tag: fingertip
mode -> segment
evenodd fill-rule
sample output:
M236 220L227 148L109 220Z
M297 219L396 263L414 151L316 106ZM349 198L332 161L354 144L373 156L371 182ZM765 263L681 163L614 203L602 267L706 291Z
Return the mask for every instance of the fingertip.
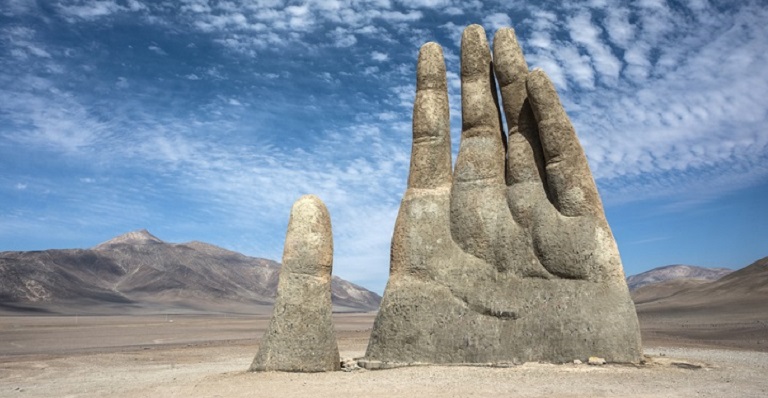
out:
M424 43L420 48L420 54L425 53L438 53L442 56L442 48L438 43L430 41L431 42Z
M443 60L443 49L438 43L434 42L428 42L421 46L419 52L419 56L418 58L419 62L426 61Z
M321 204L323 203L321 199L317 196L313 194L306 194L302 196L295 202L295 204L302 203L306 203Z
M477 24L470 24L464 29L463 33L464 35L471 34L481 34L484 38L485 36L485 31L483 27L481 25Z
M491 62L490 47L489 47L485 31L482 26L474 24L469 26L463 31L461 45L461 71L463 76L485 76L488 72L488 66Z
M513 38L515 35L515 29L512 27L502 27L498 29L496 33L496 36L499 36L500 34L505 35L511 35Z
M514 29L509 27L499 29L494 36L493 47L493 51L496 76L501 86L506 85L525 77L528 70L527 62L526 62L521 48L517 40Z
M488 47L487 37L484 28L480 25L476 24L472 24L465 28L462 34L462 47L469 45L478 45Z
M553 83L544 70L536 68L527 74L526 87L536 119L539 121L547 119L551 117L553 113L562 113L562 105L560 104L559 97Z
M494 36L493 41L495 50L498 45L506 45L511 44L518 45L516 34L514 29L510 27L504 27L497 30Z
M551 87L554 90L554 86L551 81L551 80L544 70L538 67L536 67L528 73L527 78L526 84L529 91L535 91L540 92L543 90L547 90Z
M323 201L317 196L313 194L308 194L300 197L294 204L291 211L292 214L306 219L310 217L320 219L328 218L328 211Z
M421 47L418 58L417 67L417 89L447 89L446 70L442 47L438 44L434 42L428 42Z
M321 199L315 195L310 195L301 196L292 206L285 243L283 258L283 263L289 272L321 276L328 276L332 273L333 243L330 215L327 208Z

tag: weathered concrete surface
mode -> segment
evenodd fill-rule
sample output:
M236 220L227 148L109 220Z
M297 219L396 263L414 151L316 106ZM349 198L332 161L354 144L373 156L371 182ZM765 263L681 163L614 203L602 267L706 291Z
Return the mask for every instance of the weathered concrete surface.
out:
M414 136L409 184L401 205L392 240L390 276L362 366L381 368L417 363L516 363L528 361L570 362L598 355L610 362L639 362L642 356L637 318L624 278L620 257L582 148L550 80L543 71L529 71L512 29L502 29L495 35L493 58L482 27L473 24L463 32L461 58L462 100L462 138L455 168L451 176L449 123L445 69L441 48L435 43L424 44L419 55L413 125ZM500 106L495 94L497 76L509 132L502 131Z
M329 213L321 200L314 195L306 195L297 200L292 209L285 242L282 266L279 278L276 301L271 320L250 370L259 371L321 372L339 370L340 362L336 338L332 321L331 280L333 253L332 233Z

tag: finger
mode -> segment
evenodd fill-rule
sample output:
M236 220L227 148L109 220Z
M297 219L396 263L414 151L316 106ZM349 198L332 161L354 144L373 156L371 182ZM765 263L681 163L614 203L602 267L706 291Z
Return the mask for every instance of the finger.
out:
M547 202L546 176L541 145L535 119L529 101L526 99L522 106L519 118L519 127L515 130L511 130L508 139L507 166L506 178L508 191L507 196L507 202L516 222L526 228L531 227L535 217L535 210L543 203Z
M507 178L507 185L525 182L533 182L542 183L544 174L542 153L535 122L530 105L527 101L526 81L528 73L528 67L521 49L512 28L502 28L495 34L493 46L495 76L498 80L503 102L503 108L508 127Z
M462 37L461 50L462 119L462 135L454 178L457 184L482 185L504 184L504 165L505 151L499 111L495 97L495 80L493 76L490 51L484 29L478 25L471 25L465 29Z
M270 371L315 372L339 370L339 354L332 319L331 280L333 249L330 218L327 208L317 196L305 195L298 199L292 207L286 236L282 267L280 271L273 313L257 354L250 367L250 371Z
M505 151L499 111L495 97L495 80L493 76L490 50L483 28L477 25L471 25L463 32L461 53L462 105L462 134L451 193L451 230L454 240L463 251L493 264L508 264L504 257L521 251L512 246L517 243L512 237L520 235L516 225L507 207L506 188L504 181Z
M408 188L403 198L395 224L391 249L391 276L423 273L431 265L429 259L438 257L437 253L449 253L447 246L451 242L448 217L450 190L452 176L450 138L450 123L445 64L441 47L435 43L425 43L420 50L417 65L417 86L413 112L413 143Z
M420 49L417 66L417 88L413 111L413 140L411 161L408 188L432 188L450 184L452 177L451 173L450 122L445 64L442 49L437 43L427 43Z
M547 185L554 204L563 215L574 216L593 214L602 214L602 206L586 157L577 137L574 129L560 101L554 85L542 70L534 70L527 76L527 90L532 109L536 119L546 167Z
M539 167L542 167L541 151L534 119L527 101L526 83L528 68L523 54L512 28L501 28L494 37L494 71L498 80L503 102L503 107L509 133L508 144L507 185L515 183L540 180Z
M518 125L514 130L510 130L508 141L507 171L506 178L508 186L521 183L534 183L544 190L546 182L543 153L534 115L528 100L526 99L519 110Z
M493 48L493 56L495 76L498 80L499 86L502 96L504 112L507 122L507 126L510 131L518 127L518 122L523 103L527 96L525 85L528 67L512 28L502 28L497 31L494 37Z
M295 274L306 274L330 280L332 271L333 251L333 245L330 215L324 203L316 195L304 195L294 203L292 207L284 245L283 260L283 265L285 272Z

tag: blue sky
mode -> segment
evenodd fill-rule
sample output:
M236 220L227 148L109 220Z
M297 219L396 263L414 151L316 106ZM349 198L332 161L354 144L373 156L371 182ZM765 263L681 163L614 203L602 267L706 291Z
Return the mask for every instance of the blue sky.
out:
M201 240L251 255L279 260L291 203L304 193L316 193L326 202L332 217L335 245L334 274L382 293L388 275L389 243L408 172L416 55L421 44L434 40L444 46L449 78L454 154L458 147L460 122L459 39L464 25L482 23L490 36L499 26L514 26L530 66L543 68L554 81L586 151L629 275L674 262L708 266L740 267L768 254L768 4L764 1L587 1L331 0L301 1L1 0L0 13L0 251L88 247L128 231L145 228L167 242Z

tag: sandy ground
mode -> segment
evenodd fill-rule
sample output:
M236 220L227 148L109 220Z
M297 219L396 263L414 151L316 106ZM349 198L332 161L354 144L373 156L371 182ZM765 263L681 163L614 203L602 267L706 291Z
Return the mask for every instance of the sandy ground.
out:
M267 373L245 372L258 348L258 341L268 321L266 316L185 315L77 317L0 316L0 397L75 397L79 396L142 397L232 397L247 396L270 397L301 396L324 397L352 396L393 397L430 396L453 397L482 396L543 396L720 397L725 396L768 397L768 353L744 350L729 350L696 347L695 341L681 337L646 341L647 364L638 366L618 365L596 366L567 364L561 365L530 363L508 368L429 366L376 371L360 370L317 374ZM373 318L372 314L348 314L335 317L342 358L363 356Z
M699 311L654 311L642 310L638 312L643 340L646 345L657 345L683 347L714 348L723 348L741 350L768 352L768 303L760 303L753 307L745 307L714 311L706 309Z

